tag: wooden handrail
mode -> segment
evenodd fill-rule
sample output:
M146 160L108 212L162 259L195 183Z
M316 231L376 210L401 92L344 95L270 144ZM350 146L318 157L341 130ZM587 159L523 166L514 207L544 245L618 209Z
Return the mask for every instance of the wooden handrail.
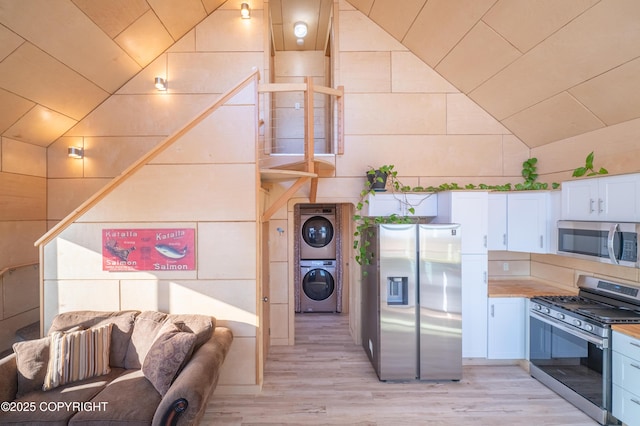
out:
M37 262L33 262L31 263L18 264L16 265L8 266L2 269L0 269L0 277L1 277L6 273L13 270L24 267L31 266L37 266L40 264Z
M50 241L65 229L78 218L85 213L125 181L129 176L133 174L166 149L185 134L238 93L247 85L253 81L258 82L259 78L259 71L255 70L248 76L227 92L220 97L214 104L205 109L186 125L168 137L161 143L140 158L104 187L93 195L72 212L59 222L49 231L36 241L34 245L39 246Z

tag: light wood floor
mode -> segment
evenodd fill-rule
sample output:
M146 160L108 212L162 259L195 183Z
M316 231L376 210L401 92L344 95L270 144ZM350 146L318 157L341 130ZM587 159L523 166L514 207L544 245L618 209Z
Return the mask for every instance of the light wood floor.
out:
M502 426L525 425L591 426L598 425L585 415L534 379L519 366L465 366L461 382L423 382L387 383L379 381L363 349L354 344L348 332L347 317L341 314L296 314L296 346L272 346L265 368L263 391L258 395L230 396L214 395L210 401L202 425L332 425L422 425L437 426L498 425Z

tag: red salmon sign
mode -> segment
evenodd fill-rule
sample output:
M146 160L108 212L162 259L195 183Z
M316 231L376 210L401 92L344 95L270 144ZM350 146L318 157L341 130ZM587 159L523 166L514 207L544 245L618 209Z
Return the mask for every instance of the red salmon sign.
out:
M174 271L195 270L195 229L175 228L177 229L103 229L102 240L103 270L108 271Z

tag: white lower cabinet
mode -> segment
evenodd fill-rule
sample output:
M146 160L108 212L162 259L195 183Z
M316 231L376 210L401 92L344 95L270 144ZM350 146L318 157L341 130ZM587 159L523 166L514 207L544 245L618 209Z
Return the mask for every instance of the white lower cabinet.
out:
M487 358L487 314L488 284L487 277L488 255L462 255L461 275L462 289L462 356L466 358Z
M521 297L489 297L487 323L488 327L487 336L487 357L490 359L525 359L526 323L526 299Z
M640 426L640 340L614 330L613 335L612 383L613 381L612 397L613 415L628 426Z

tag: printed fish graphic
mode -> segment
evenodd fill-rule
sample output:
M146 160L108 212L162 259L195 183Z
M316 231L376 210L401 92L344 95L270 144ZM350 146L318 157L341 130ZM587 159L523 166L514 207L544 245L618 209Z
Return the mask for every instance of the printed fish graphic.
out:
M186 246L181 250L177 250L170 246L162 244L157 244L159 245L155 245L155 248L159 253L168 258L175 259L180 259L186 256L188 246Z

